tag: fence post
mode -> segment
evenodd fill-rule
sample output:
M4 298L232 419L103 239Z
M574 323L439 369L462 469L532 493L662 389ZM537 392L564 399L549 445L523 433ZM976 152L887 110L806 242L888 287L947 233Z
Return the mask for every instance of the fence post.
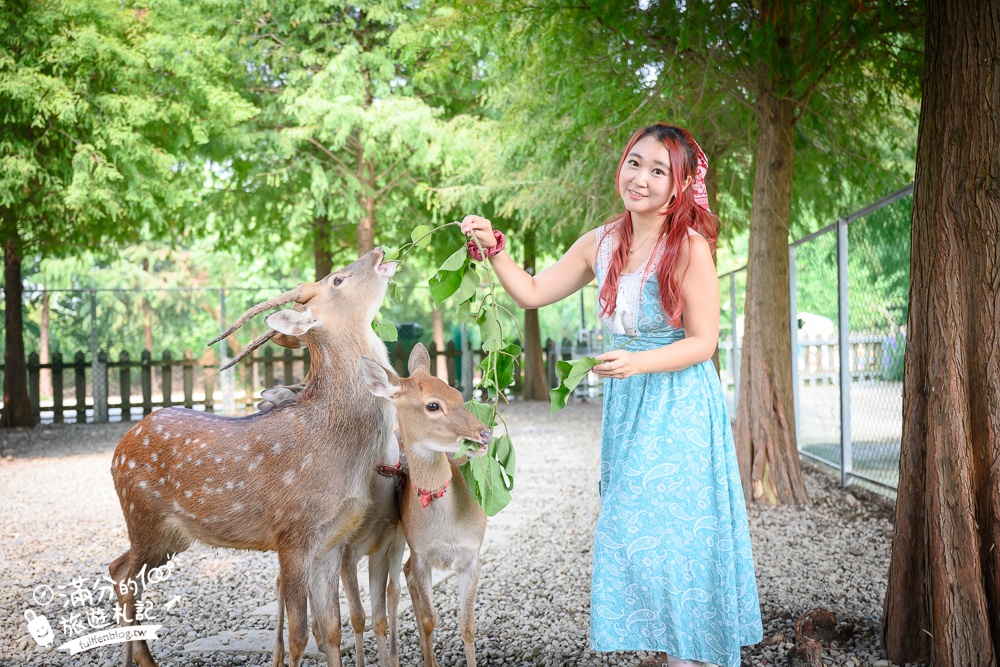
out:
M164 408L172 406L172 356L169 350L165 350L162 355L161 376L161 386L162 400L161 404Z
M794 421L794 427L797 449L801 452L800 421L799 416L800 412L799 359L798 330L797 287L796 246L789 244L789 277L791 364L793 399L793 408L792 417Z
M119 359L120 366L119 371L119 377L121 401L121 421L131 421L131 373L130 356L127 351L121 351Z
M204 393L205 397L204 402L205 412L210 413L214 413L214 388L215 374L210 364L203 364L202 366ZM201 359L206 360L206 356Z
M271 346L267 346L264 351L263 370L263 376L261 384L263 388L268 388L275 385L273 370L274 370L273 356L273 350Z
M840 365L839 373L840 383L841 451L841 484L846 487L850 483L853 466L852 454L850 397L851 381L850 364L848 278L848 222L843 218L837 221L838 295L838 330Z
M97 356L97 363L92 365L92 389L94 409L94 423L105 423L109 421L109 409L108 358L107 351L101 350Z
M29 399L35 423L40 423L40 413L39 354L32 352L29 356L27 365L29 390Z
M294 361L292 348L283 348L283 353L282 357L283 365L283 376L284 386L292 385L294 381L293 372L293 361Z
M76 400L76 423L86 423L86 374L85 376L86 363L85 356L83 351L77 351L74 357L74 369Z
M461 375L462 393L465 400L471 400L473 397L473 362L471 346L468 336L466 325L463 323L461 329Z
M235 414L235 379L236 369L220 373L220 381L222 392L222 413L227 414ZM220 310L220 334L226 332L225 288L219 288ZM223 338L220 342L220 355L219 368L223 367L230 361L227 341Z
M193 383L194 363L192 351L188 349L183 352L182 380L184 399L183 406L188 409L193 409L194 405L193 396Z
M63 359L60 352L56 352L51 355L53 394L53 418L55 423L64 423L64 388L63 365Z
M739 376L741 359L740 359L737 329L735 271L730 274L730 306L731 322L732 344L732 356L733 360L732 369L732 374L734 385L734 413L738 405L739 395Z
M94 422L108 422L108 416L107 358L105 354L103 369L98 348L96 290L89 290L91 306L90 347L91 363L91 372Z
M141 357L141 373L142 405L143 415L147 415L151 413L152 409L152 356L150 350L143 350Z

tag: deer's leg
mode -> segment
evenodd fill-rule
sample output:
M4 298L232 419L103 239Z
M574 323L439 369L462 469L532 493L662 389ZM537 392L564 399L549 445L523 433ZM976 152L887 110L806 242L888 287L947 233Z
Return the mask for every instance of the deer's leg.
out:
M115 582L115 591L121 615L121 624L126 626L141 625L136 617L137 604L141 597L143 590L140 573L145 564L148 571L164 564L167 560L167 551L161 547L152 553L147 550L139 551L134 544L132 548L117 559L109 567L109 574ZM133 662L141 667L158 667L145 640L136 640L123 643L122 655L124 667L131 667Z
M405 537L401 528L398 528L390 544L388 555L388 573L387 596L389 635L389 667L399 667L398 640L397 622L398 618L398 608L400 597L400 573L405 544Z
M409 560L410 570L407 574L407 581L415 611L419 608L417 616L418 630L423 661L425 667L439 667L433 648L433 632L436 625L436 616L431 597L431 565L412 552ZM418 597L413 598L415 589Z
M308 571L303 553L298 550L278 551L279 575L288 625L289 667L299 667L308 641L309 626L307 609L308 605L309 585Z
M458 571L459 609L460 632L464 643L468 667L476 667L475 648L475 599L479 573L478 559L474 559L469 566Z
M372 627L375 635L379 657L379 664L383 667L389 667L389 649L387 640L388 624L386 609L386 584L389 573L389 543L369 556L369 586L372 610ZM364 666L359 663L359 667Z
M312 610L323 634L323 642L329 667L341 667L342 663L340 651L342 635L341 622L341 612L339 594L341 562L344 554L344 546L339 546L329 550L312 561L309 587L313 606Z
M345 593L348 603L351 623L355 638L355 660L357 667L364 667L365 663L364 657L363 634L366 619L365 612L360 595L357 573L357 560L353 546L346 545L341 563L341 579L343 580Z
M276 579L276 595L278 611L277 612L277 626L275 638L272 651L272 667L283 667L284 661L284 646L283 642L284 624L284 601L280 574Z

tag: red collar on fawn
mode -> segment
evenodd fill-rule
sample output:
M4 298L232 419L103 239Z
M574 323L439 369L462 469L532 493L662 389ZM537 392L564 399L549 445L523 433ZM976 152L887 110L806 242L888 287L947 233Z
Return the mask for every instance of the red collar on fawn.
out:
M421 503L422 508L428 507L433 500L438 499L444 496L450 484L450 478L442 487L435 491L429 491L418 488L413 481L413 486L417 493Z
M403 463L401 459L395 466L384 464L380 464L376 465L375 469L378 474L389 477L402 476L404 475L403 468Z

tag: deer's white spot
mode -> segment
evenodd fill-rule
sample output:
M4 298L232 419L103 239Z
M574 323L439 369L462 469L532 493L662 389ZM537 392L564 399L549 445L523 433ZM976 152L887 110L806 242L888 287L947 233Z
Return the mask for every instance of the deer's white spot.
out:
M185 497L191 498L190 497L192 496L193 492L190 490L186 490L184 491Z
M156 427L156 431L159 433L163 431L163 426L161 425L157 425Z
M164 432L163 436L165 440L170 438L171 436L170 432L168 431L166 432Z
M141 434L143 427L140 425L139 425L136 430L135 434L137 435Z
M212 482L213 480L213 478L211 477L206 477L204 481L207 483Z
M149 447L150 442L149 437L148 435L143 438L143 446L145 447Z
M155 462L158 461L158 456L157 452L153 452L151 455L151 460Z
M214 458L216 464L221 463L223 457L221 456L215 456Z
M192 442L195 444L196 444L201 440L198 438L196 438L191 441Z
M234 484L231 480L226 483L226 487L228 490L232 490L234 486Z
M233 503L232 508L232 512L239 512L243 509L243 505L241 501L237 501Z
M295 474L293 470L289 470L284 473L283 478L283 482L286 486L291 484L294 478Z
M281 443L277 442L275 442L272 447L272 450L275 455L280 455L282 448L282 447Z
M207 443L201 443L199 446L200 449L202 449L206 447Z
M160 477L159 480L159 484L163 485L165 481L165 477Z
M310 453L305 456L300 467L301 470L305 470L306 468L310 466L313 460L313 454Z
M134 510L134 503L130 503L129 506L129 510L130 512Z
M248 468L251 472L261 465L264 459L264 455L259 453L249 465Z
M128 466L130 469L134 469L136 465L136 462L133 460L129 461L128 462Z
M140 481L138 484L139 488L143 489L147 488L148 485L146 481Z

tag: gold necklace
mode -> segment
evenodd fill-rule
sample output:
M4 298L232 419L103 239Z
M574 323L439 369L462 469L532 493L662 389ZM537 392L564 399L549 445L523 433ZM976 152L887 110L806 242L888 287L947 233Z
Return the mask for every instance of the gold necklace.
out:
M643 247L656 233L654 232L647 235L647 236L640 245L634 247L630 247L627 252L629 257L633 255L637 251Z

